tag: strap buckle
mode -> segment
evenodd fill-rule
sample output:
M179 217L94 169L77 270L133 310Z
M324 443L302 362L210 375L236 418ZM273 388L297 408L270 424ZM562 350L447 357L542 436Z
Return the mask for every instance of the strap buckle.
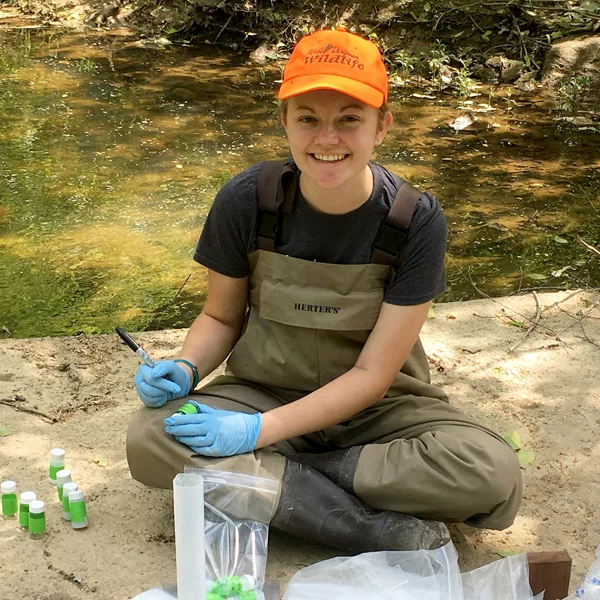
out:
M392 256L397 260L406 243L408 236L408 232L404 230L398 229L386 222L384 222L379 230L375 241L374 248Z

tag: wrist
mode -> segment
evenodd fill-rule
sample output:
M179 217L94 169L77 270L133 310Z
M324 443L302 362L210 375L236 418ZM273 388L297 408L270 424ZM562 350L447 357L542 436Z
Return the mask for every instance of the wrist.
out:
M187 373L190 380L190 385L189 392L194 390L198 384L200 379L199 374L197 368L194 364L187 360L182 358L176 358L173 362L179 365Z

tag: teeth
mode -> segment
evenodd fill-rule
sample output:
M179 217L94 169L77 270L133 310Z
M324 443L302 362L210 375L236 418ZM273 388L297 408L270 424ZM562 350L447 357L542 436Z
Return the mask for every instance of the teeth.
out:
M318 160L329 162L339 161L340 160L344 159L346 155L322 155L314 154L314 157Z

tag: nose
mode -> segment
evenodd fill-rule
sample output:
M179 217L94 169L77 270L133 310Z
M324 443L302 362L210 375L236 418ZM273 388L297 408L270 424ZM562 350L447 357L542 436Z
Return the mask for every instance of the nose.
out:
M337 130L334 124L323 123L319 128L316 135L315 142L316 142L322 145L329 145L327 146L336 145L339 141L339 135Z

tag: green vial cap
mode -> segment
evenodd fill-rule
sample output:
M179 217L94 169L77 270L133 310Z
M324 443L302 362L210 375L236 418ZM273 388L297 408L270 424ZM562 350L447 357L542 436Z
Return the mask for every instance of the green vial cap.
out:
M196 403L192 402L187 402L178 409L174 414L182 414L186 415L191 414L198 414L199 412L198 408Z

